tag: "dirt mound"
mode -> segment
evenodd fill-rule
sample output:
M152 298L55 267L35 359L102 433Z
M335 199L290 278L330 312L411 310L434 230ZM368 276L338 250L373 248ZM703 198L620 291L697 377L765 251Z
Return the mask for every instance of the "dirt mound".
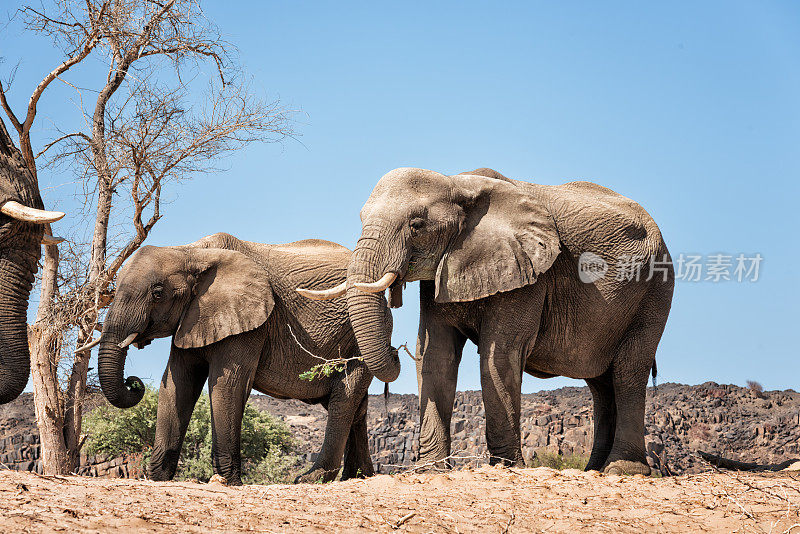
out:
M442 473L379 475L369 479L325 484L230 487L189 483L160 483L148 481L78 477L46 477L30 473L0 472L0 532L51 532L62 531L107 532L136 529L141 532L228 532L251 531L312 532L389 532L395 530L411 532L591 532L608 531L619 532L758 531L785 532L800 521L800 475L782 472L771 476L717 472L664 478L624 477L572 470L556 471L547 468L519 469L486 467Z

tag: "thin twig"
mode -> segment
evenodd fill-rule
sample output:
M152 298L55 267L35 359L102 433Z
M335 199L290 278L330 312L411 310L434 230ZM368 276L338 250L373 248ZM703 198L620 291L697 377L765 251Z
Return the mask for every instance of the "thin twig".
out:
M395 522L394 527L396 529L398 528L415 516L416 516L418 512L412 511L401 518Z
M512 509L509 519L502 532L502 534L508 534L509 530L515 519L515 513Z
M403 349L412 360L417 361L418 361L418 358L417 358L412 354L408 348L407 343L404 343L397 347L398 353L400 349Z

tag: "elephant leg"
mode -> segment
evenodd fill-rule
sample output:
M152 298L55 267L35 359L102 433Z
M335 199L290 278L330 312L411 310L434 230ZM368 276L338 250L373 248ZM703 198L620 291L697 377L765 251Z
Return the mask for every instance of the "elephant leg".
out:
M457 329L421 318L417 344L416 364L419 388L419 396L421 424L419 440L419 465L429 466L437 469L449 468L453 465L445 460L450 456L451 445L450 428L457 381L458 369L466 339Z
M368 404L368 396L365 394L355 414L345 448L342 474L341 479L346 480L352 478L362 478L369 477L374 475L374 469L369 449L368 432L366 420Z
M613 446L616 423L616 408L613 384L612 369L610 368L603 375L586 380L593 397L594 415L594 441L590 457L585 470L599 470L603 468Z
M168 363L161 381L159 392L155 440L149 468L151 479L158 481L171 480L175 474L185 434L195 405L208 375L208 364L190 351L172 346Z
M327 482L335 479L340 469L348 438L352 434L355 417L366 395L371 378L364 365L356 368L351 368L341 381L334 383L328 402L328 416L323 444L318 457L311 468L295 480L296 483ZM363 438L366 443L366 429L365 424ZM366 413L366 401L363 409Z
M209 390L212 425L212 460L214 472L224 477L229 485L241 485L241 428L245 406L251 390L258 362L260 349L263 344L265 334L262 328L253 331L229 337L217 343L215 349L207 357L210 363L209 378Z
M482 340L479 347L482 394L486 417L486 435L487 445L490 455L490 464L502 463L506 465L525 466L521 448L520 423L521 388L524 359L519 348L504 340L488 340Z
M614 399L616 408L616 424L613 445L605 463L605 472L617 474L650 474L650 469L647 463L644 441L644 419L646 388L655 353L655 347L648 347L646 342L648 337L646 332L639 328L634 328L625 335L612 364L612 378Z

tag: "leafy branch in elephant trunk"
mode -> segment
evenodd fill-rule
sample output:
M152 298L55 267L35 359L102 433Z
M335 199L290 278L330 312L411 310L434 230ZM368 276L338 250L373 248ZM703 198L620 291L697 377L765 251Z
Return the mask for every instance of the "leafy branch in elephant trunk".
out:
M90 348L74 351L72 347L90 345L114 293L115 275L127 258L142 246L162 216L162 192L198 174L217 170L216 161L254 141L273 142L293 135L291 113L276 102L263 102L255 96L237 64L234 46L224 40L217 26L205 16L197 0L168 0L162 3L145 0L53 0L22 6L11 20L24 32L53 40L54 66L36 86L19 116L7 98L7 88L0 84L0 106L19 136L19 145L26 167L35 178L39 162L68 170L76 176L74 191L64 191L64 196L82 199L83 207L74 211L95 214L89 225L77 221L62 252L53 244L46 244L40 279L40 302L35 323L29 329L34 394L43 453L42 460L44 474L69 474L78 466L83 399L88 389ZM55 79L76 90L75 116L67 124L86 125L75 131L60 131L37 153L33 148L31 138L40 99ZM97 81L99 91L86 94L68 75L86 61L109 66Z
M348 361L363 361L363 357L338 358L328 359L319 356L310 351L300 343L292 330L290 325L287 324L287 328L295 343L306 353L322 362L313 366L308 370L298 375L300 379L311 381L318 378L331 376L334 372L341 372L345 371ZM409 350L406 343L398 346L398 352L402 347L411 359L417 360Z
M100 454L112 457L126 455L140 465L129 466L136 472L145 474L154 444L157 418L158 393L147 385L142 401L133 408L121 409L106 405L100 406L87 414L83 422L85 450L88 454ZM294 453L295 443L288 426L247 403L242 422L241 442L244 480L248 483L263 484L288 482L299 465L299 458ZM198 400L188 427L181 452L176 479L208 481L213 474L211 459L212 449L211 415L209 397L205 393Z
M286 324L287 328L294 341L304 352L317 359L323 362L313 366L308 370L298 375L300 379L311 381L319 377L327 377L331 375L335 372L341 372L345 370L346 366L349 361L363 361L362 357L339 358L327 359L316 355L301 344L297 338L290 325Z

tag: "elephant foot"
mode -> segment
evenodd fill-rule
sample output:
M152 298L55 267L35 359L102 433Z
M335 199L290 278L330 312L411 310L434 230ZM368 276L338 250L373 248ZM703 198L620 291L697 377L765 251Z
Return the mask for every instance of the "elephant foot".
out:
M294 483L297 484L305 483L309 484L314 483L324 483L334 481L339 471L339 468L327 470L319 467L312 467L311 469L295 478Z
M498 465L504 467L514 467L525 468L525 462L523 458L515 459L511 459L499 457L492 456L489 461L489 464L493 466Z
M605 467L604 472L605 474L628 475L633 475L640 474L648 477L651 473L650 467L646 464L641 462L625 460L617 460L610 463Z
M170 481L174 478L170 474L162 471L151 471L149 475L150 480L155 481Z
M606 454L602 455L602 459L599 459L592 455L589 460L584 470L587 471L603 471L603 467L608 456L607 452Z
M489 464L493 466L498 465L505 467L525 467L525 461L520 447L511 447L503 450L490 450Z
M365 466L354 469L350 468L346 468L342 470L341 480L343 481L351 479L361 479L370 477L375 475L374 470L371 464L370 466Z
M453 469L454 465L451 460L430 458L431 459L420 458L413 469L416 473L436 472L449 471Z

